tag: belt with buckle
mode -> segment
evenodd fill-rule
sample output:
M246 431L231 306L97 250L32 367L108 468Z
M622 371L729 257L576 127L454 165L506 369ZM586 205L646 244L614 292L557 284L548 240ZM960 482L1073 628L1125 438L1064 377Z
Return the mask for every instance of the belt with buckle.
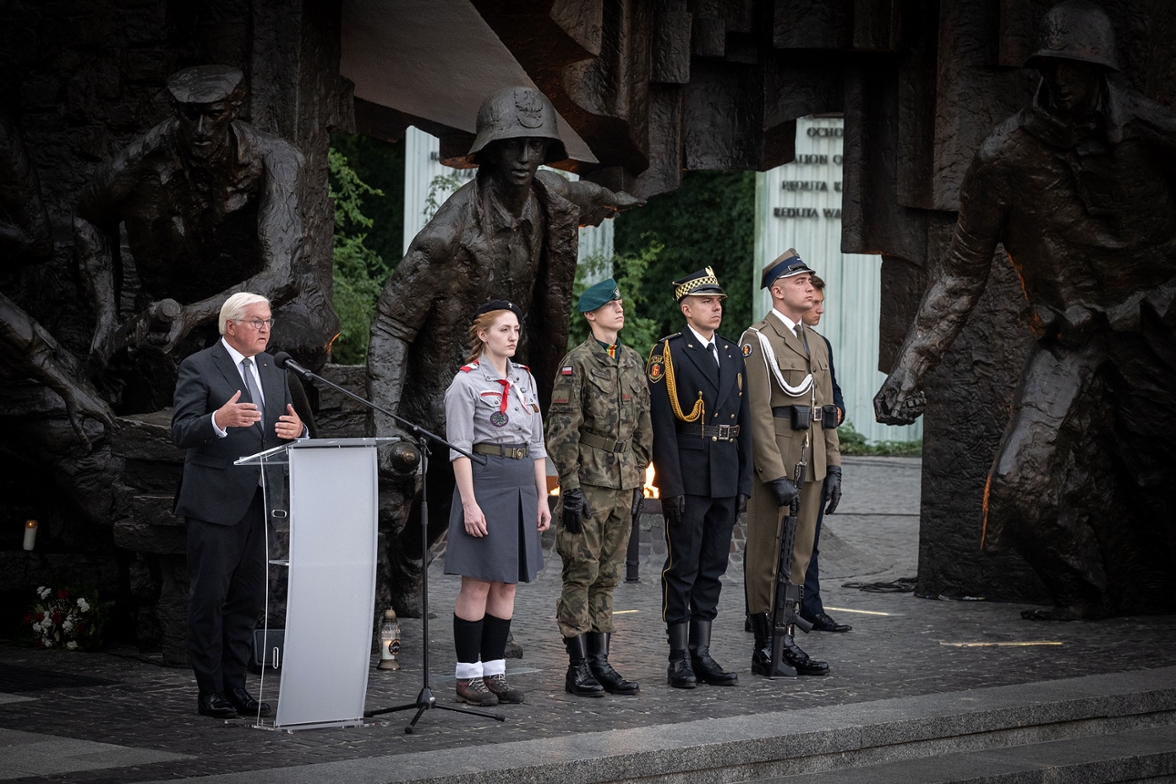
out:
M772 408L773 417L790 419L792 406L778 406ZM812 421L820 426L822 422L821 413L821 407L817 406L812 408Z
M704 438L708 438L714 441L734 441L740 433L740 425L700 426L677 422L677 434Z
M500 456L513 459L522 459L527 457L529 452L528 445L504 445L488 443L478 443L471 446L474 453L487 455Z
M628 448L628 441L621 441L608 438L587 432L581 432L579 442L589 446L613 453L621 452Z

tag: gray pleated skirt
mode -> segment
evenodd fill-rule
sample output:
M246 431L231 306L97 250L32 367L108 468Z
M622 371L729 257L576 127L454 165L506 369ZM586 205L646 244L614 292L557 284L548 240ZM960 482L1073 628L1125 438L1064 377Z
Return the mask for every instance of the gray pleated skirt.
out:
M466 576L481 580L506 583L532 582L543 565L543 561L537 515L538 501L534 471L534 460L530 458L515 459L485 454L487 465L472 464L474 494L487 522L488 535L479 538L466 534L460 492L455 488L451 509L444 566L444 573Z

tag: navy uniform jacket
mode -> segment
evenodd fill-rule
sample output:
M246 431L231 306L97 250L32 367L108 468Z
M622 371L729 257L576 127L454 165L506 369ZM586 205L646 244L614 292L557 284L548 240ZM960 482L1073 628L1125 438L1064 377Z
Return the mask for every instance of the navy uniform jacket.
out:
M686 494L720 498L752 493L752 458L749 409L744 362L737 343L715 334L721 365L716 367L713 357L690 331L662 338L653 348L647 368L651 397L651 415L654 433L653 458L656 473L655 482L663 498ZM678 420L671 406L668 392L673 385L681 411L688 417L702 392L705 426L738 426L741 432L734 442L678 433L680 429L698 428L703 422L686 423ZM668 344L674 376L670 380L665 354Z

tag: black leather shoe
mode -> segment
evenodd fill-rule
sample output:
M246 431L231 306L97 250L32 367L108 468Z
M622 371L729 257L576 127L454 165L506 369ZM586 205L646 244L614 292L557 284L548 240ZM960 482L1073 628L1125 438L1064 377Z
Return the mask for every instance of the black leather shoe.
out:
M198 714L220 719L228 719L237 718L238 714L233 705L224 698L219 695L213 694L200 694L198 698Z
M267 703L259 702L249 694L247 690L241 687L226 690L225 699L244 717L259 716L266 717L271 715L271 706Z
M836 622L832 617L825 613L821 612L810 618L806 618L812 625L812 630L826 632L835 632L839 633L848 632L852 629L851 625Z

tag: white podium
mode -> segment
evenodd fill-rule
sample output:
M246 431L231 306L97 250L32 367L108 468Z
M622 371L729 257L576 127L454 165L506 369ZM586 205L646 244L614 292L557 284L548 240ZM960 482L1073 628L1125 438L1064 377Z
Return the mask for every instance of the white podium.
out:
M373 641L378 503L376 446L397 439L358 438L350 439L312 439L294 442L235 461L237 465L258 464L264 467L268 522L272 498L280 506L285 483L279 467L288 465L290 533L289 558L270 562L288 567L287 613L277 710L272 723L263 720L258 726L289 730L362 725Z

